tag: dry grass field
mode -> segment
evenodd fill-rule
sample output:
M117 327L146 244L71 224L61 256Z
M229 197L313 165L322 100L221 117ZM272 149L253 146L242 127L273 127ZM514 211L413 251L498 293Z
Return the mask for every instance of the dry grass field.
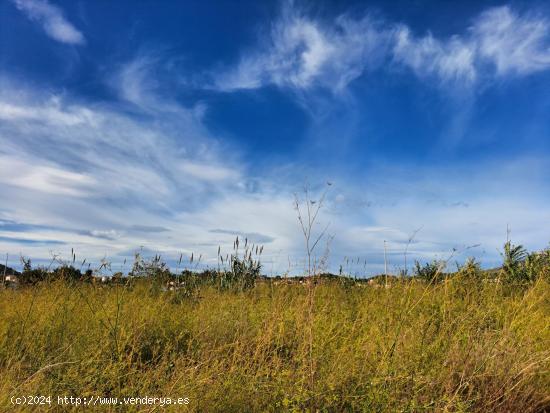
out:
M39 395L89 397L141 397L146 396L187 397L190 403L184 406L96 406L96 411L193 411L197 412L300 411L340 412L347 411L378 412L541 412L550 410L550 285L543 276L527 286L477 281L459 274L433 284L418 279L394 281L388 286L320 279L318 283L279 283L263 279L247 290L221 290L207 283L184 295L181 290L166 291L152 279L140 279L128 284L77 283L59 280L39 283L21 289L0 291L0 402L8 411L31 411L31 407L9 404L13 395ZM59 406L56 401L39 407L40 411L77 411L83 406Z

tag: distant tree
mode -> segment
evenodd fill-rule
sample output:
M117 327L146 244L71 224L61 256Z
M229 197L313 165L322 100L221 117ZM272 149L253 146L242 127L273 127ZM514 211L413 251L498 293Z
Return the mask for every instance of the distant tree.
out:
M80 270L68 265L63 265L56 268L51 272L49 279L62 279L68 281L78 281L82 280L83 276Z
M425 263L422 267L421 262L415 261L415 265L414 272L415 276L426 281L431 282L436 282L441 281L444 277L443 271L446 266L446 262L439 260L434 260L431 262Z
M458 275L472 279L480 279L483 273L482 272L480 263L476 261L475 257L469 257L463 265L458 267Z
M524 279L531 282L535 281L537 278L541 277L550 280L550 247L544 250L539 252L535 252L528 254L523 263L524 271Z
M502 254L503 260L503 264L502 269L508 281L528 281L529 277L525 270L524 262L528 255L526 249L521 245L514 245L508 240L504 245L504 249Z
M30 285L35 284L39 282L44 281L48 278L48 273L45 269L41 268L37 268L33 269L32 266L31 259L29 258L21 257L21 262L23 267L23 271L19 277L20 283L23 285Z

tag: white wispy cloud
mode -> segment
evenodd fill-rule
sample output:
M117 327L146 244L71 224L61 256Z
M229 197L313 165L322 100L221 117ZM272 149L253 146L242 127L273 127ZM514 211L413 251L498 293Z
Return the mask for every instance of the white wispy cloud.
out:
M464 27L464 31L445 38L437 38L430 33L423 35L414 34L407 25L390 22L365 15L361 20L344 15L328 22L309 17L290 4L285 7L281 16L260 42L257 48L245 52L237 65L217 74L215 86L221 90L250 89L262 87L269 84L303 90L318 86L340 92L353 80L374 69L396 65L412 69L420 78L436 78L444 85L472 86L484 78L512 75L526 75L539 71L550 69L550 21L542 15L519 14L507 6L488 9L472 20L471 24Z
M36 158L18 158L0 153L0 173L2 176L1 180L5 183L32 191L44 192L53 195L61 195L84 196L86 193L86 189L91 189L92 186L97 183L93 177L83 174L67 170L43 161L37 162Z
M121 264L122 259L143 246L145 251L161 253L165 259L177 260L180 254L203 253L203 263L215 266L218 244L226 252L230 251L235 235L250 236L251 241L266 243L264 251L264 272L292 270L295 274L303 271L303 243L292 202L301 171L289 170L290 182L274 169L257 176L237 160L229 159L194 114L193 108L179 107L180 116L165 115L163 111L136 118L115 106L82 103L10 82L4 82L0 98L3 113L0 124L0 182L3 202L0 208L0 221L11 223L0 227L0 251L8 252L12 260L21 253L46 261L53 253L68 257L72 247L81 258L96 262L105 256ZM417 228L423 228L409 249L409 262L448 256L453 248L482 244L467 254L476 254L487 264L497 263L507 224L512 227L514 239L532 248L547 246L547 229L539 223L550 221L545 188L548 160L528 159L474 169L467 166L450 168L434 166L414 169L376 167L376 174L354 179L336 179L320 217L319 229L330 222L329 233L336 236L330 248L330 268L335 272L346 256L368 261L361 275L381 270L383 261L383 240L388 241L391 268L403 266L403 252L410 233ZM322 183L325 177L310 170L309 178ZM248 177L260 183L251 192ZM322 243L315 255L322 255L325 247ZM34 113L55 114L50 116L30 116Z
M94 113L85 107L71 106L63 108L60 105L60 97L52 96L45 105L34 106L32 105L19 105L6 101L0 102L0 119L7 121L13 121L17 120L31 122L37 122L47 124L73 126L86 123L94 123Z
M398 32L393 53L396 60L410 67L420 76L436 75L443 81L456 81L460 84L472 85L478 77L499 77L511 75L524 76L540 71L550 69L550 20L543 16L530 14L520 15L507 6L488 9L479 15L465 33L455 35L447 39L436 39L431 34L415 39L405 25Z
M152 55L144 54L135 58L131 61L122 65L120 68L110 80L111 86L118 91L120 98L143 108L150 107L155 107L159 104L155 90L159 87L155 76L151 75L150 68L158 62Z
M477 51L480 57L490 62L496 66L497 74L502 75L512 74L519 75L525 75L550 68L550 20L544 16L527 14L521 15L514 12L507 6L487 10L476 19L472 29L472 38L476 40Z
M329 25L314 20L288 5L283 13L257 51L251 51L244 55L237 67L229 70L218 77L215 85L222 90L247 89L257 88L270 83L285 87L305 89L318 85L338 91L343 89L352 81L366 71L375 69L379 64L391 34L380 27L377 21L367 16L358 21L347 16L341 16Z
M234 170L226 167L213 164L214 165L203 164L191 161L186 161L180 165L180 169L185 173L200 180L209 181L216 181L221 182L239 178L239 174Z
M84 44L85 40L84 35L71 23L65 18L61 9L45 0L12 0L18 9L22 11L29 19L40 24L48 36L60 42L70 44Z
M395 45L393 49L393 56L396 61L412 68L416 74L422 77L434 76L445 82L457 82L471 84L476 80L475 55L475 47L469 42L455 36L445 41L436 40L431 34L422 38L412 38L409 27L403 26L397 31Z
M229 252L232 241L230 234L213 233L209 230L230 226L239 232L262 235L262 239L273 239L273 245L280 249L288 247L288 242L281 235L281 221L266 221L264 213L272 211L286 202L288 206L287 216L292 217L291 198L289 193L279 201L276 193L258 195L250 192L243 164L238 159L239 150L222 147L201 123L201 114L194 107L186 108L153 93L132 103L139 107L129 112L124 105L88 104L65 95L54 95L5 77L0 82L0 181L3 202L0 208L0 220L18 223L18 227L24 229L24 238L17 232L1 231L0 250L8 252L12 258L22 253L41 259L48 259L51 251L67 253L67 248L73 247L95 262L103 256L116 257L118 253L143 246L173 257L183 253L200 252L214 260L218 244ZM163 104L156 108L145 104L143 113L136 113L150 98ZM32 240L58 240L57 244ZM255 210L258 218L252 219Z

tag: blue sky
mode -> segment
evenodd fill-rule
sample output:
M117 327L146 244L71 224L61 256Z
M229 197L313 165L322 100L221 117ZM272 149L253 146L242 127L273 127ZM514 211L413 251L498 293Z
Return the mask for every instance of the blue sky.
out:
M550 232L550 6L544 2L335 2L204 2L7 0L0 3L0 248L16 266L20 253L45 262L55 253L68 258L73 247L79 258L97 263L103 256L117 263L140 247L172 262L181 254L202 253L206 264L215 264L218 245L229 252L236 234L265 245L265 271L301 271L304 252L292 199L308 183L314 198L332 181L319 221L319 230L329 223L331 269L337 269L346 257L360 258L368 274L382 270L383 240L387 240L392 271L403 266L403 252L411 233L420 228L409 248L409 259L429 260L477 244L455 258L475 255L487 266L496 265L509 226L513 240L535 250L548 246Z

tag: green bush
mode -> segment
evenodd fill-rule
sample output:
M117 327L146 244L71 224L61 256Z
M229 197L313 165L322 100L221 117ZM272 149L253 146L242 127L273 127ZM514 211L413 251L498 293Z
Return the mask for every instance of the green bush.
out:
M457 275L461 276L468 279L475 280L481 280L484 276L483 272L481 268L481 263L477 262L475 258L471 257L466 260L466 261L463 265L458 267Z
M433 260L433 261L426 263L422 266L420 262L416 261L415 260L414 275L418 278L428 282L438 282L444 279L445 274L442 272L445 268L446 264L444 261L438 260Z

